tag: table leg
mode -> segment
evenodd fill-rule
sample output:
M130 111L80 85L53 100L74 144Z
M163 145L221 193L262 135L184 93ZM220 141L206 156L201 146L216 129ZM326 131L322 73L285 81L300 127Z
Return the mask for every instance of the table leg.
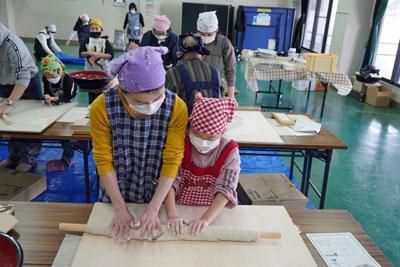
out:
M321 85L322 83L324 87L325 88L324 92L322 105L320 115L320 121L322 120L323 116L324 110L326 99L327 92L328 90L328 83L323 83L321 81Z
M280 106L281 98L282 84L282 80L279 80L279 83L277 97L276 104L276 108L279 108Z
M310 94L311 90L311 86L312 82L310 79L307 93L306 105L305 108L305 113L307 113L309 102Z
M290 173L289 177L292 182L293 180L293 175L294 167L295 153L296 152L292 151L291 158L290 169Z
M311 151L310 151L306 153L306 157L308 157L307 164L306 176L305 182L304 193L306 197L308 197L308 193L310 185L311 174L312 164L312 158L313 156Z
M85 142L85 145L83 149L84 170L85 186L86 197L86 201L87 203L91 203L91 192L90 183L89 164L88 159L90 151L90 146L89 142Z
M326 152L325 166L323 179L321 195L320 203L319 208L322 209L324 208L325 199L327 190L328 180L330 168L330 165L332 157L333 150L332 149L328 149Z
M309 158L308 157L308 151L305 151L304 154L304 158L302 174L301 191L303 193L305 193L306 179L308 163Z

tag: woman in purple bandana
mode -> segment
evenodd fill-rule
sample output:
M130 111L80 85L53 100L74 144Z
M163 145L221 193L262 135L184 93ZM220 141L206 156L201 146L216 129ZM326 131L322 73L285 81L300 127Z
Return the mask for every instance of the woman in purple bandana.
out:
M115 215L111 224L112 233L116 239L130 239L130 230L135 226L139 228L143 238L151 239L160 223L158 217L159 210L175 178L183 157L185 132L188 119L188 114L186 105L177 95L164 87L165 81L165 71L163 65L162 56L167 52L167 48L157 47L142 47L132 50L111 62L107 67L107 71L111 77L118 75L119 86L105 92L94 101L91 107L90 122L93 145L94 158L101 181L99 196L99 201L112 203L115 209ZM143 214L134 215L128 211L126 203L149 203Z

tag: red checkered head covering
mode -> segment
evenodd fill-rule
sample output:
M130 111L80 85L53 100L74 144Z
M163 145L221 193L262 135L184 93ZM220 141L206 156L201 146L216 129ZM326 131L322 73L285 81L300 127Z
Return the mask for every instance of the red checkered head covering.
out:
M201 96L201 94L197 94L196 98L191 115L189 119L192 128L202 133L209 134L218 134L223 133L226 129L227 124L232 121L234 113L235 107L235 101L231 98L215 99L217 98L206 98Z

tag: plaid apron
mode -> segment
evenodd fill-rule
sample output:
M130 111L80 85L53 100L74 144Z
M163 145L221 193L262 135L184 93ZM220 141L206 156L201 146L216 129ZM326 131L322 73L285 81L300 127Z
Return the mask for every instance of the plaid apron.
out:
M180 205L203 206L210 206L214 198L215 190L215 186L218 178L219 178L222 167L225 161L233 150L238 147L237 143L232 140L227 144L213 165L206 167L200 167L193 163L191 159L192 151L192 146L189 138L187 134L185 141L185 147L184 158L181 167L181 181L179 186L179 190L176 196L176 203Z
M135 119L125 110L118 94L118 90L111 89L104 92L105 96L106 109L112 134L113 162L117 177L118 185L125 202L130 203L149 203L153 196L157 186L161 168L163 151L169 124L175 100L175 94L168 90L165 91L165 99L159 110L154 114L143 119ZM103 185L101 185L99 195L99 201L104 202L111 202L107 194Z

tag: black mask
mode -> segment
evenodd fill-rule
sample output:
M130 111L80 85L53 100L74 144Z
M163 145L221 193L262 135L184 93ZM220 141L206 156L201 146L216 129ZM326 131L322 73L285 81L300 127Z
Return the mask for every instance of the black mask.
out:
M90 37L95 38L99 38L101 36L101 32L90 32L89 35Z

